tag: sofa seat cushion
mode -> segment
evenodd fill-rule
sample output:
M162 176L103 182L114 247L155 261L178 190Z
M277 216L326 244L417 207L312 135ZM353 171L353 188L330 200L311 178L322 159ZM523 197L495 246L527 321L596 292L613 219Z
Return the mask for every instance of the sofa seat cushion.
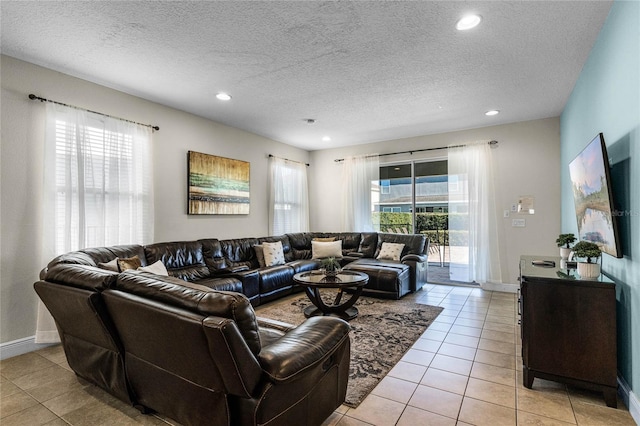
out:
M294 273L294 269L287 265L277 265L279 266L267 267L258 270L260 277L260 294L267 294L275 290L285 287L292 287L292 280Z
M309 260L298 260L286 263L286 265L294 269L294 275L301 272L305 272L321 268L319 262L316 260L307 259Z
M344 270L351 270L366 273L369 277L369 281L363 290L363 294L398 299L410 292L410 268L408 265L389 260L379 260L366 258L355 261L345 266Z

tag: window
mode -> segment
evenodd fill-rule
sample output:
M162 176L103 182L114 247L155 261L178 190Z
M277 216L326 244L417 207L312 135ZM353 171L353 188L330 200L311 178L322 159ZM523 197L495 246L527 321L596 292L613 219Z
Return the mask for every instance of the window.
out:
M271 216L269 226L269 235L278 235L295 232L307 232L309 225L307 172L305 164L274 157L270 157L270 196L269 200Z
M53 232L51 243L54 255L87 247L106 246L121 244L145 244L153 241L153 202L150 143L151 130L142 126L97 114L53 104L47 104L47 130L45 156L45 183L46 187L45 214Z

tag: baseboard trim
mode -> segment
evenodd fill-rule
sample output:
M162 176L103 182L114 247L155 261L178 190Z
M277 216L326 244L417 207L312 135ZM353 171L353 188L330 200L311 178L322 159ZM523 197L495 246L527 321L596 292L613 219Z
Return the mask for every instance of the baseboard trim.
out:
M481 283L481 289L489 291L494 291L512 293L517 293L519 289L519 285L517 284L503 283L491 282Z
M55 344L57 343L47 343L41 344L35 343L35 336L28 337L7 342L0 344L0 360L3 360L9 358L38 350Z
M635 422L640 425L640 401L636 395L631 390L629 386L624 379L620 376L618 376L618 393L621 398L625 404L628 408L631 415Z

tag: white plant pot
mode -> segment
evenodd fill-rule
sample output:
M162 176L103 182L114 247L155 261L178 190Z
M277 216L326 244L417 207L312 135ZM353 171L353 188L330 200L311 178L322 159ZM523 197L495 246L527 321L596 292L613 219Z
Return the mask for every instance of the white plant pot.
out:
M579 262L577 265L577 271L581 278L590 279L596 278L600 276L600 264L596 263Z
M572 250L569 248L561 247L560 250L560 256L561 258L566 260L569 259Z

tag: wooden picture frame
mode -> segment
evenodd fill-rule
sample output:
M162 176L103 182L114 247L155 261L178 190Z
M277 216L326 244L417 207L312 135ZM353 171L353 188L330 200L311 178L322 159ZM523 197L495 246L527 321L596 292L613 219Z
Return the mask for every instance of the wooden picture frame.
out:
M235 214L249 214L250 206L250 163L242 161L188 150L188 215L218 214L222 215Z

